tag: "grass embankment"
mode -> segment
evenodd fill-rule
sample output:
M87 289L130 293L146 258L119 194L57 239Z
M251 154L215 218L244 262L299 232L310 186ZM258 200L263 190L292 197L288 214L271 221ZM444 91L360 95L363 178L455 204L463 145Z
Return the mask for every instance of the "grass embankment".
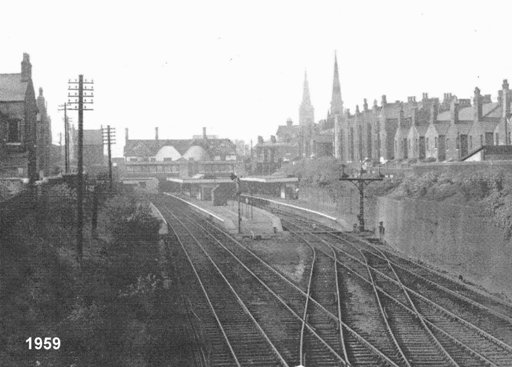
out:
M160 366L176 365L186 366L190 343L180 329L185 318L179 305L177 284L165 274L172 274L170 258L162 249L158 236L159 221L152 216L147 205L139 203L134 196L119 195L107 200L100 200L98 227L99 240L91 237L89 223L84 229L84 259L80 270L75 260L75 229L73 203L74 192L65 186L52 187L47 209L42 206L18 223L0 239L0 345L0 365L5 367L16 366ZM29 350L25 340L30 337L58 337L61 341L60 350Z

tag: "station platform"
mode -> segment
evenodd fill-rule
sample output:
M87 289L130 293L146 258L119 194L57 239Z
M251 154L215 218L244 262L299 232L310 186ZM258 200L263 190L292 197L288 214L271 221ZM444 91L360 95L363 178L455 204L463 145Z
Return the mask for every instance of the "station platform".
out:
M347 231L353 231L353 223L358 223L357 215L347 215L341 214L333 210L318 209L316 205L307 201L298 199L294 200L290 200L278 198L266 195L254 195L251 197L262 199L268 201L270 204L280 208L289 210L291 212L298 213L319 221L324 224L338 230Z
M203 201L188 197L167 193L163 194L173 197L186 203L195 211L204 216L221 225L233 234L238 234L238 202L231 200L228 201L228 205L222 206L214 206L210 201ZM280 219L276 216L266 211L241 202L241 219L240 234L244 236L263 236L267 237L283 231Z

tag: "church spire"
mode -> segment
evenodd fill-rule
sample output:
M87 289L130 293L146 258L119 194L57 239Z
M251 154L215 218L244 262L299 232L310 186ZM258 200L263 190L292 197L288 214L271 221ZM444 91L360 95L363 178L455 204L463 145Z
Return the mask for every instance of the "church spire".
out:
M299 111L299 125L308 125L314 123L314 109L311 103L309 88L307 77L307 73L305 70L304 78L303 91L303 95L302 100Z
M335 53L334 68L333 89L331 103L331 115L343 115L343 103L341 95L341 91L340 84L337 59L336 51Z
M304 104L311 105L310 95L309 90L309 86L307 78L307 71L305 71L304 76L303 94L302 103Z

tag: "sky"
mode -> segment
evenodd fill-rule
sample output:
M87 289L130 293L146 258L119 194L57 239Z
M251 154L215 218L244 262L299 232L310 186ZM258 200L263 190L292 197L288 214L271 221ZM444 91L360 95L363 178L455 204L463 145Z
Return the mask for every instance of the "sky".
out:
M389 102L413 96L420 100L423 92L442 98L443 93L450 92L461 98L470 98L476 86L495 99L504 78L512 79L511 22L511 5L506 1L398 1L329 1L272 0L244 1L211 0L197 1L40 1L29 0L2 4L0 73L19 72L23 53L30 53L34 86L43 88L52 120L54 143L59 143L59 134L63 129L63 113L57 107L67 100L67 81L80 75L94 80L95 96L94 111L84 113L84 129L93 129L110 124L118 130L114 156L122 156L125 128L129 128L129 138L152 139L158 126L160 139L189 138L207 128L207 133L221 137L256 141L259 134L267 140L288 117L297 123L305 69L308 74L311 98L317 121L325 117L329 108L332 86L334 54L337 53L344 106L352 111L367 98L370 105L384 94ZM76 111L69 114L77 124Z

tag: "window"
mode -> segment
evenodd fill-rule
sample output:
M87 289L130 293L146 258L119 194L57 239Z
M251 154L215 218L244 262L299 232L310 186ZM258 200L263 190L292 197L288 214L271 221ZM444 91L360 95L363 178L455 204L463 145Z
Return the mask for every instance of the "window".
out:
M438 139L439 138L435 137L434 147L437 148L438 148Z
M499 145L499 133L495 133L495 145Z
M469 147L471 151L472 149L473 144L472 140L472 136L469 136Z
M427 136L426 141L426 145L428 149L429 146L429 139Z
M154 157L150 157L150 162L156 162L156 158Z
M172 161L172 158L170 157L164 157L163 161L166 162Z
M12 143L16 143L20 142L20 124L19 120L12 120L8 121L8 142Z
M483 135L480 135L480 145L483 146Z

